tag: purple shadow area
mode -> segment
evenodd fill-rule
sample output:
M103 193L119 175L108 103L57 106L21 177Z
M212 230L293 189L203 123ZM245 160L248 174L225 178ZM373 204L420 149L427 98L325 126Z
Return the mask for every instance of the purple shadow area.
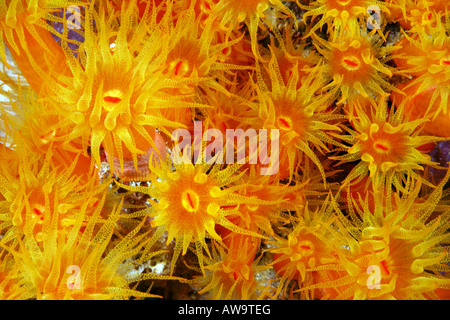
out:
M431 160L436 162L440 165L444 167L448 167L448 163L450 160L450 141L441 141L436 144L436 147L428 154L431 156ZM446 173L446 170L441 170L429 167L429 171L430 175L433 179L435 183L439 183L444 177Z
M76 24L77 20L75 19L74 15L78 14L81 18L83 17L84 7L76 7L75 10L65 9L67 8L62 8L58 11L53 12L53 15L60 18L64 18L64 13L66 18L68 21ZM68 30L68 40L74 40L80 42L84 42L84 36L79 33L83 33L82 27L74 25L74 28ZM47 23L54 28L57 33L63 34L63 23L47 20ZM79 48L79 44L68 41L68 47L72 50L74 55L77 56L77 51ZM61 44L61 38L56 35L52 33L52 35L57 42ZM81 28L78 31L77 28Z

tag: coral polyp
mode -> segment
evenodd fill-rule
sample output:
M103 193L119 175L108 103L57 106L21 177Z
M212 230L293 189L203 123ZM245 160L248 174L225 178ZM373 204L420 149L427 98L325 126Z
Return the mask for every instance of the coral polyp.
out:
M287 84L284 83L276 58L273 56L268 64L270 81L259 81L257 89L259 102L258 111L259 119L255 120L255 124L264 129L275 129L279 131L280 151L279 161L282 168L288 168L288 172L281 176L284 178L292 176L306 157L312 160L321 171L325 181L325 174L316 153L312 149L328 151L326 144L339 145L339 143L326 133L342 131L338 125L332 122L342 117L327 109L328 105L325 97L314 99L314 94L320 90L322 83L319 79L323 79L324 75L318 66L310 72L299 88L300 76L296 67L292 68L292 74Z
M333 278L333 272L343 270L342 265L340 264L338 252L343 250L341 246L345 241L332 227L335 217L330 209L328 200L319 208L313 211L306 206L302 211L292 230L285 230L285 235L276 238L270 251L274 257L273 266L280 278L280 282L275 296L281 293L285 296L290 296L300 289L316 283L320 279L324 280ZM302 294L302 298L309 299L337 296L337 292L334 291L332 282L330 282L327 291L326 286L322 286L320 290L303 290ZM294 281L293 285L289 282Z
M325 62L323 67L327 76L331 81L326 87L333 96L339 98L338 104L348 103L351 114L351 108L355 100L360 100L365 98L373 100L380 97L387 92L395 91L395 88L388 82L388 78L392 77L395 70L386 63L391 59L390 54L397 49L395 46L388 47L382 46L383 40L377 35L372 33L364 35L360 30L353 35L346 33L339 35L337 39L332 41L326 41L318 37L314 37L317 41L317 50L324 56Z
M102 20L104 28L96 35L88 31L86 35L85 54L80 55L81 64L77 63L70 57L73 77L64 79L62 85L53 88L54 95L47 97L55 101L72 122L68 125L70 132L64 137L65 143L80 138L84 150L90 147L92 155L98 166L101 162L100 157L100 148L104 148L112 169L115 156L119 161L119 167L114 170L119 175L124 172L124 158L131 159L137 171L140 172L137 164L139 155L144 155L151 150L160 151L155 142L156 129L162 129L166 126L176 127L181 125L159 116L159 108L170 107L172 102L164 99L162 89L166 87L160 77L162 71L158 70L167 52L167 48L152 46L163 37L163 30L159 29L153 31L145 40L143 45L139 40L142 34L135 34L136 39L132 41L137 47L129 47L127 40L132 21L130 17L133 7L129 6L127 11L122 12L122 23L117 36L111 37L112 24L103 15ZM87 23L91 23L91 13L86 16ZM140 50L146 53L135 56L135 52ZM141 30L145 32L145 26L141 24ZM150 114L151 109L155 110Z
M395 95L395 100L397 104L404 104L412 119L422 118L426 117L433 120L425 126L425 130L438 136L447 137L449 133L445 130L446 124L436 127L435 125L440 118L448 120L448 112L449 96L448 87L450 83L450 56L447 54L450 47L450 37L448 36L447 29L439 20L435 26L427 26L405 35L401 42L403 46L396 61L401 71L412 78L407 82L398 85L403 91L408 93L408 97Z
M176 25L171 32L171 37L169 41L169 51L166 58L166 65L163 72L165 78L174 80L181 83L181 87L175 90L182 94L192 94L197 87L203 88L208 87L214 88L221 90L215 79L222 77L218 71L233 68L232 64L227 64L220 61L226 61L226 53L234 43L241 41L239 37L232 41L220 42L215 43L216 33L213 28L214 24L214 19L205 20L203 28L198 19L196 19L194 10L188 10L185 15L178 17ZM235 66L238 70L243 67ZM225 93L229 92L223 89Z
M417 202L421 188L421 180L409 184L408 196L401 198L396 194L391 194L385 204L376 206L373 210L350 205L357 212L359 217L354 219L354 223L360 226L361 231L357 237L358 242L357 249L353 248L358 254L354 255L351 261L346 261L345 266L349 273L355 280L353 287L355 291L355 296L360 299L435 299L437 295L435 291L442 287L448 286L448 278L442 276L441 272L449 267L445 263L448 254L444 244L447 237L446 230L448 221L442 220L447 214L435 216L440 210L439 205L440 188L425 196L427 207ZM378 290L371 290L376 286ZM442 182L444 184L448 176ZM381 203L379 198L377 203Z
M56 73L68 75L70 71L67 67L63 49L58 44L52 36L52 34L58 34L56 30L52 29L49 22L55 22L60 19L53 13L62 8L65 10L72 5L82 5L82 1L69 1L10 0L3 1L0 16L0 57L5 64L9 65L6 58L5 43L17 63L26 77L30 85L38 94L44 81L52 77L55 82Z
M0 243L9 243L16 238L20 239L24 236L32 237L38 243L42 242L49 219L53 219L59 231L63 232L74 224L76 213L82 209L80 201L83 197L84 192L95 194L95 188L102 188L95 185L97 180L95 176L88 181L82 181L82 176L73 176L73 169L78 162L74 161L72 165L63 169L53 167L48 159L31 159L23 154L21 160L9 167L1 166L2 178L0 182L3 199L2 204L2 216L1 220L4 236ZM93 207L97 201L93 194L87 205Z
M0 300L144 300L147 314L153 316L159 299L184 301L179 308L165 307L165 313L217 315L219 308L192 307L190 300L217 300L224 304L223 313L276 314L269 300L448 300L450 296L450 215L449 162L450 6L442 0L103 0L0 0ZM224 300L263 300L261 304L238 305Z
M255 276L264 267L258 265L258 259L254 260L258 247L258 243L257 239L243 235L233 235L230 241L230 248L235 249L227 254L222 248L216 245L211 260L207 262L205 269L205 277L194 279L194 285L202 289L198 293L215 300L253 300L263 296L266 288L257 282Z
M220 242L222 238L216 231L216 226L222 226L238 233L249 233L248 231L237 226L230 221L228 216L238 215L239 205L247 203L257 203L257 199L247 197L238 193L240 175L237 171L239 165L232 166L222 170L216 165L211 166L203 164L196 165L192 164L173 164L169 162L153 169L156 179L150 188L142 187L124 187L129 190L146 193L158 200L153 203L150 210L145 209L142 213L148 213L153 219L151 224L158 229L148 244L149 249L167 230L167 245L175 238L176 243L172 260L171 274L180 253L185 256L191 243L195 243L196 253L200 266L203 271L203 250L209 251L205 240L210 238Z
M356 108L356 115L349 135L341 137L351 144L345 155L336 157L336 159L347 161L360 161L348 175L342 185L344 185L359 177L359 180L368 175L373 184L374 189L393 184L399 190L403 189L402 182L409 176L418 179L417 171L422 171L424 165L437 166L438 164L432 162L430 156L421 152L420 147L426 144L440 141L438 137L421 135L421 125L428 120L420 119L413 121L408 121L404 114L402 109L394 110L389 108L385 100L381 100L378 105L373 105L370 113L366 113L360 107Z

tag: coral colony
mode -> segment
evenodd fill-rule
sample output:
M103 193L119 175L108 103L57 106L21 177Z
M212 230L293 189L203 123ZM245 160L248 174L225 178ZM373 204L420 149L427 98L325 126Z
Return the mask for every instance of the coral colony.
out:
M450 299L450 194L448 169L450 130L450 7L447 0L288 0L1 0L0 5L0 82L0 299L145 299L194 300L443 299Z

